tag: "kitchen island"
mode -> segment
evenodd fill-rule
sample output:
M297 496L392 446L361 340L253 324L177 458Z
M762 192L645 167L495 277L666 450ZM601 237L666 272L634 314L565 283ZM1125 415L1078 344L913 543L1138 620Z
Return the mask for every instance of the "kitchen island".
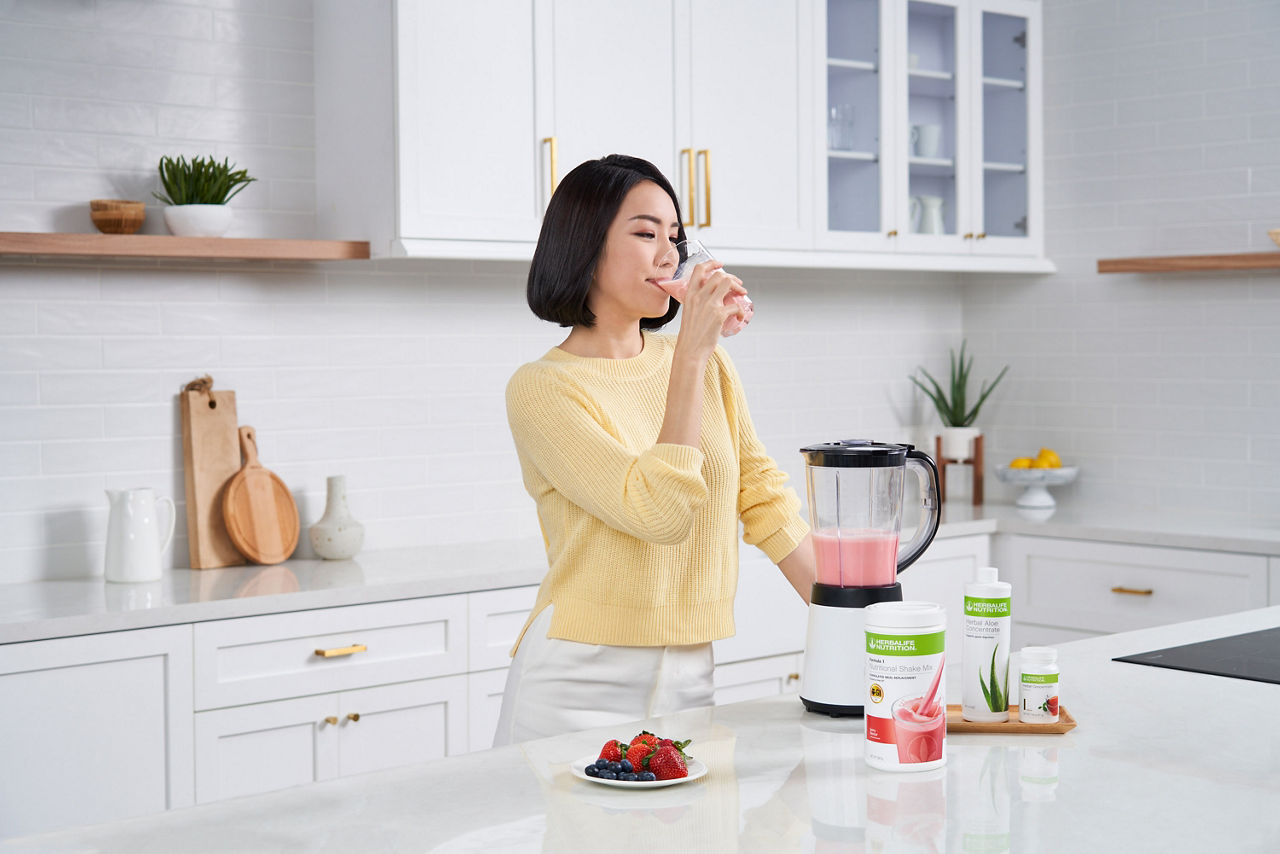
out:
M1196 851L1275 852L1280 844L1280 685L1198 674L1111 661L1117 656L1280 626L1280 606L1068 643L1060 647L1063 705L1080 724L1066 735L951 735L945 768L914 774L875 772L862 759L863 721L810 715L793 695L697 710L624 727L583 732L382 772L93 827L11 840L0 845L3 852L332 852L593 851L618 847L671 852L792 851ZM629 737L642 728L693 741L689 751L711 769L703 779L653 791L624 791L577 779L568 763L596 751L608 737ZM949 673L949 699L958 702Z

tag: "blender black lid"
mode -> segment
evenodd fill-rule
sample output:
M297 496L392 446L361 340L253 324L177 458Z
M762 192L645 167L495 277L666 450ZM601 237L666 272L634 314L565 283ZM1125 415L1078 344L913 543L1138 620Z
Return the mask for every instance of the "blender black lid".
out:
M800 449L808 465L822 467L894 467L904 465L906 454L914 448L910 445L891 444L879 443L872 440L853 439L809 445Z

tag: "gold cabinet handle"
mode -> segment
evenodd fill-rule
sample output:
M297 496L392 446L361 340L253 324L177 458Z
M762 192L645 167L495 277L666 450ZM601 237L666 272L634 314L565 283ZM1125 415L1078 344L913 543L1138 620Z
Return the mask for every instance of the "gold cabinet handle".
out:
M985 232L981 232L976 235L976 238L980 240L984 239L988 236Z
M968 233L964 233L963 238L967 240L972 239L974 238L974 234L972 232Z
M354 722L358 722L360 719L360 713L348 713L346 717L348 721Z
M324 658L333 658L351 655L355 653L367 651L367 647L363 644L353 644L346 647L327 649L315 649L315 655Z
M1121 586L1116 586L1111 588L1111 592L1118 594L1141 596L1151 596L1155 591L1151 588L1140 589Z
M335 716L328 716L323 719L323 723L331 725L338 725L339 719Z
M800 674L792 672L788 674L786 678L786 683L791 683L800 680Z
M695 225L695 209L696 205L695 192L695 157L693 148L684 148L680 150L681 157L687 158L687 180L686 187L688 199L687 216L687 221L682 218L682 226L691 227Z
M709 149L697 150L697 157L704 158L703 187L703 191L705 211L706 216L705 221L697 223L699 227L709 227L712 223L711 171L711 161Z
M542 143L549 146L550 182L551 192L554 193L558 185L557 173L558 169L557 160L557 136L551 136L542 139Z
M887 237L894 237L898 236L898 230L894 229L887 232Z

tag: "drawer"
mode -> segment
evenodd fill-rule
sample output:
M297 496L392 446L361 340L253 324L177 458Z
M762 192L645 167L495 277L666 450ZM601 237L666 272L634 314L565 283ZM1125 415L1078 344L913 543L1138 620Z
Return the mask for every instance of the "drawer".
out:
M1033 537L1013 537L1009 545L1010 574L1013 585L1014 620L1093 632L1118 632L1263 607L1267 600L1267 558L1257 555Z
M469 671L478 671L509 667L511 661L510 652L535 602L538 586L530 586L470 593L468 599L469 620L468 625Z
M314 610L200 623L196 625L194 643L195 709L200 710L289 698L465 672L467 667L465 594ZM317 653L321 650L336 653L327 658ZM357 645L365 648L342 654Z

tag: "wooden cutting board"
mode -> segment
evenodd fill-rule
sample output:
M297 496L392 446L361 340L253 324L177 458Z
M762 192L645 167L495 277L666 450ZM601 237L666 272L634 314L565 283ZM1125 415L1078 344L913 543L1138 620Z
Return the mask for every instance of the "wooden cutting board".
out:
M300 529L298 512L292 495L278 476L263 467L259 461L254 428L247 426L239 427L240 447L245 459L244 465L227 486L223 500L223 513L229 535L238 550L256 564L278 564L289 558L296 547Z
M192 382L179 395L179 407L181 418L188 541L190 567L197 569L244 565L245 560L230 538L224 520L222 501L223 490L241 468L241 456L238 437L235 392L230 390L212 390L213 378L206 376Z

